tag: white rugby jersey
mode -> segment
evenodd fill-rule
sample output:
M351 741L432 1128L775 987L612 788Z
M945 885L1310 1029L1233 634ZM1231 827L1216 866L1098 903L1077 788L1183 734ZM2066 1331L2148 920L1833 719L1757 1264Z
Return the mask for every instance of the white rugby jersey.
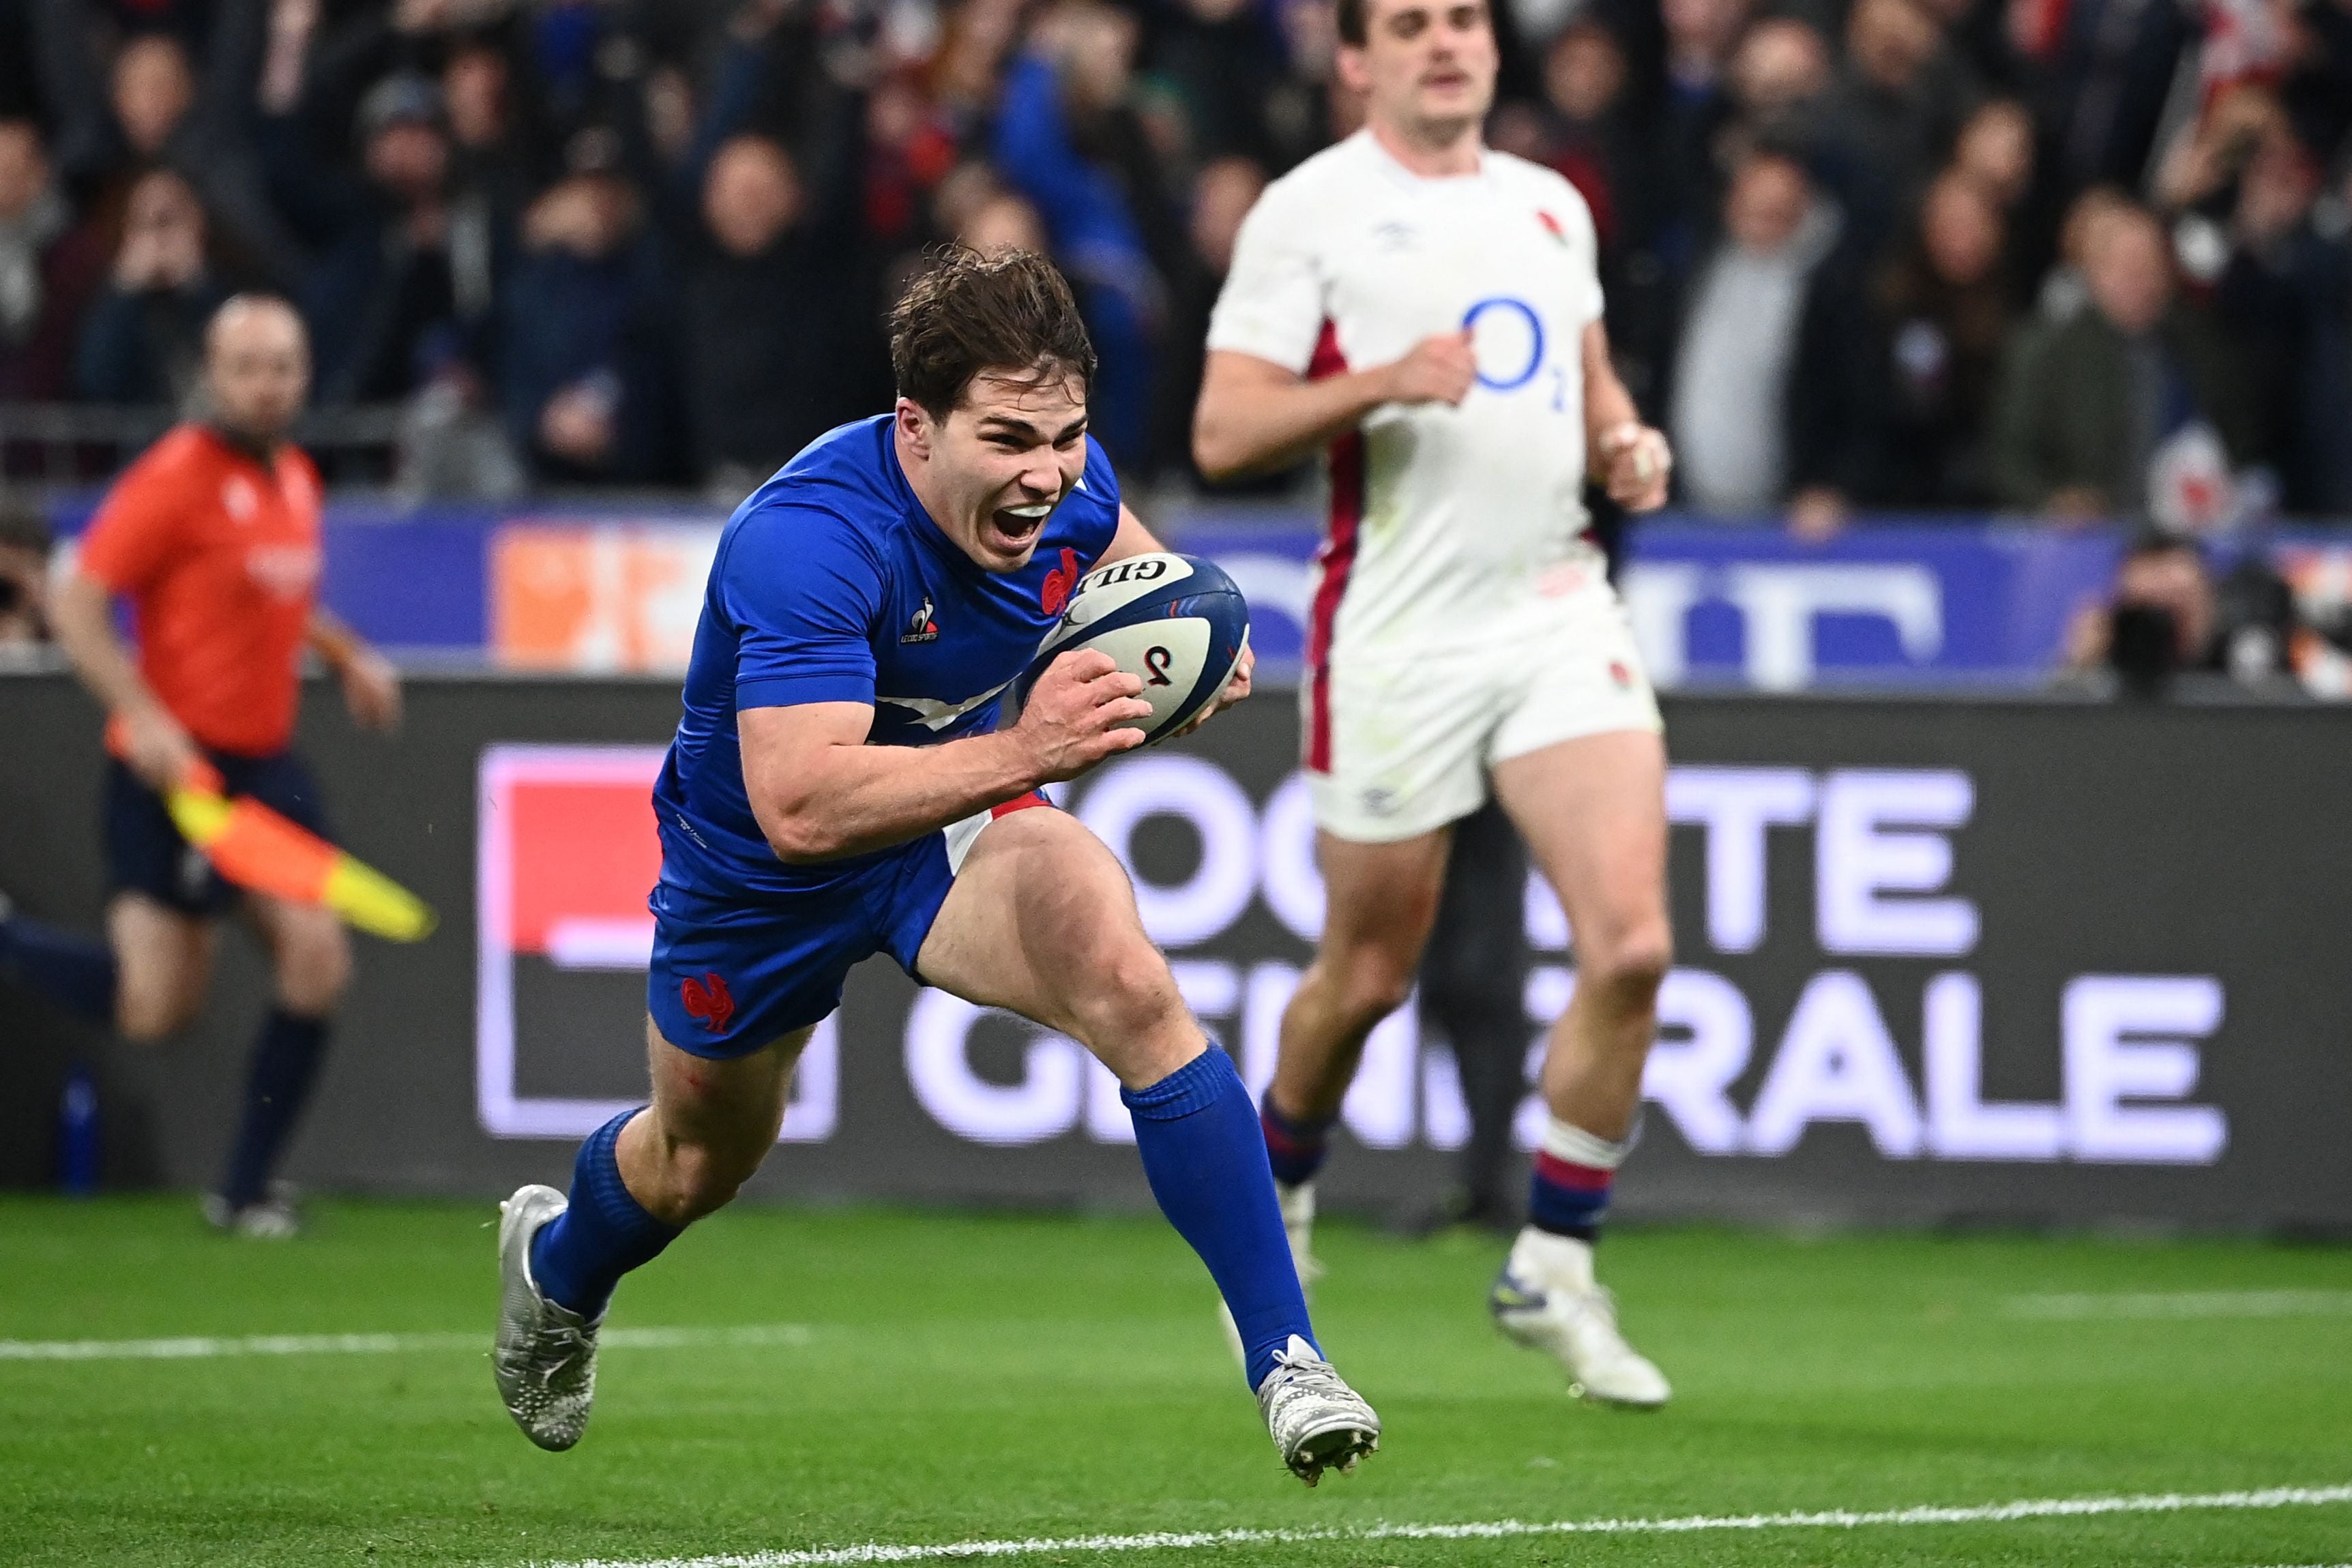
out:
M1310 676L1325 668L1334 647L1403 652L1475 640L1496 630L1496 612L1533 591L1545 569L1584 552L1581 335L1601 311L1594 227L1581 195L1555 172L1488 149L1475 175L1425 179L1402 166L1364 130L1318 154L1268 187L1246 218L1209 329L1208 348L1246 353L1312 377L1391 362L1431 335L1472 327L1479 379L1461 406L1384 404L1329 447L1332 505L1307 629Z

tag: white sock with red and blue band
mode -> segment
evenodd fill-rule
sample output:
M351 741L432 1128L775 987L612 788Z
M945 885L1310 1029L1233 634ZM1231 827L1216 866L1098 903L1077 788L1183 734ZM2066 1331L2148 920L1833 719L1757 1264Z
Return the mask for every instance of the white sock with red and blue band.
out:
M1530 1224L1537 1229L1591 1244L1596 1240L1610 1201L1615 1171L1632 1146L1633 1138L1612 1142L1551 1115L1535 1158L1528 1212Z

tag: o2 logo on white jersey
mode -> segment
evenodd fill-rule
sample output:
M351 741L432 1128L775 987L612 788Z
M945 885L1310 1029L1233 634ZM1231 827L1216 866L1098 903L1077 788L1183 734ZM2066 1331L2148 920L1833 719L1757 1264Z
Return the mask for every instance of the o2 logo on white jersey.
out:
M1468 308L1462 320L1463 329L1473 333L1476 384L1491 392L1512 394L1530 386L1547 369L1550 407L1554 413L1566 412L1570 372L1560 364L1547 365L1547 338L1540 315L1531 304L1514 297L1496 296L1478 300Z
M1463 318L1462 328L1474 333L1474 349L1491 343L1497 344L1496 355L1478 355L1477 384L1497 392L1512 392L1532 381L1544 362L1546 341L1541 321L1534 308L1524 301L1507 297L1490 297L1473 304ZM1518 369L1507 375L1489 374L1489 363L1497 357L1507 364L1519 356L1501 353L1500 341L1507 331L1514 340L1520 334L1502 323L1515 320L1524 326L1525 357ZM1496 327L1481 333L1481 318L1496 315Z

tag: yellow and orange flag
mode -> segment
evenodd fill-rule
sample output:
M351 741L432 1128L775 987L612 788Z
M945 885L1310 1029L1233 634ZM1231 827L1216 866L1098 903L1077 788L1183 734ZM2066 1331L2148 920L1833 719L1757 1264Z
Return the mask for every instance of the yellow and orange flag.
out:
M219 776L207 764L170 792L167 806L178 830L226 879L247 889L287 900L325 907L355 928L393 941L415 942L429 935L438 922L433 908L392 880L251 798L224 796Z

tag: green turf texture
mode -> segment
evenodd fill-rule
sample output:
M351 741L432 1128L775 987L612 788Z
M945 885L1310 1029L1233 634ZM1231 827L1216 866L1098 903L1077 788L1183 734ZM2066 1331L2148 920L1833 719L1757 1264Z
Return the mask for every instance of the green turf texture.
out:
M1463 1231L1415 1242L1343 1224L1325 1227L1318 1322L1328 1348L1388 1423L1381 1453L1310 1493L1281 1471L1214 1325L1205 1275L1154 1219L742 1208L705 1222L621 1289L614 1325L809 1324L805 1345L607 1351L593 1427L572 1453L541 1454L509 1424L481 1355L464 1350L181 1361L0 1362L0 1564L497 1563L1165 1530L1729 1514L2352 1482L2352 1316L2021 1322L2002 1305L2021 1293L2352 1289L2352 1251L2229 1242L1872 1235L1805 1239L1687 1228L1625 1231L1602 1249L1629 1332L1677 1384L1668 1411L1632 1416L1572 1403L1552 1366L1497 1338L1481 1307L1500 1244ZM0 1203L0 1340L478 1330L487 1346L496 1297L490 1205L320 1203L301 1239L278 1244L214 1237L181 1197ZM2352 1558L2352 1503L2289 1509L1918 1527L1473 1542L1328 1542L1060 1559L1139 1564L2337 1563Z

